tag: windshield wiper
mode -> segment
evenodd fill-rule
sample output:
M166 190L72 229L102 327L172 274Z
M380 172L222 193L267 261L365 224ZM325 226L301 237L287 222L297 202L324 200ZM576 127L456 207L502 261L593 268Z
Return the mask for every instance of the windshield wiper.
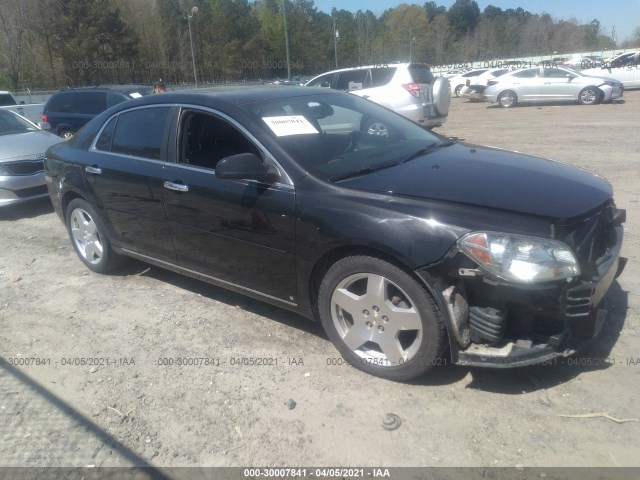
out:
M383 164L365 167L359 169L330 179L331 182L335 182L358 176L374 172L380 170L395 166L401 163L396 161Z
M376 165L364 167L354 171L333 178L329 181L335 182L381 170L405 163L425 154L429 151L435 148L452 145L455 142L434 142L422 148L421 148L402 160Z
M414 152L406 158L399 163L405 163L425 154L431 150L435 148L443 147L452 145L455 142L434 142Z

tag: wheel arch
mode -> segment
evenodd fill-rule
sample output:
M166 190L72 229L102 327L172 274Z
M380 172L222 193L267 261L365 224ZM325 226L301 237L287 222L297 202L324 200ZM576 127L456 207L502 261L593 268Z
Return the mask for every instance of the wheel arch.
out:
M447 337L447 341L452 351L457 351L458 347L451 333L452 322L442 296L435 285L438 281L433 273L427 275L418 273L397 257L379 248L365 245L344 245L332 249L326 252L317 260L312 269L308 284L309 294L314 321L319 322L318 297L321 282L327 271L338 261L346 257L360 255L376 257L388 262L403 270L416 281L425 287L435 301L443 318ZM426 279L431 279L431 282Z
M68 206L74 199L79 198L83 200L87 201L87 198L78 192L74 190L69 190L64 193L61 199L61 206L63 217L66 218L66 214Z
M580 101L580 96L584 90L588 89L592 89L596 91L598 95L598 99L597 97L595 104L603 102L605 96L605 92L598 86L591 84L584 87L579 91L578 96L578 101Z

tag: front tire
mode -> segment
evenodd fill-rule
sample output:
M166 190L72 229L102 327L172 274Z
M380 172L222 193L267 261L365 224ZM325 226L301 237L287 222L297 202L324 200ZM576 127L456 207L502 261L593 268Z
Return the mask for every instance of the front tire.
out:
M106 273L123 263L124 258L114 252L106 235L104 225L99 215L84 199L76 198L70 202L66 210L65 221L71 242L77 255L89 269L97 273Z
M578 96L578 100L580 104L585 105L594 105L600 102L602 95L599 89L595 87L587 87L580 91Z
M514 107L517 103L518 99L516 93L510 90L507 90L499 94L498 103L504 108L510 108Z
M328 336L345 360L355 367L373 375L397 381L407 381L423 375L437 362L444 349L445 329L442 315L435 301L426 288L405 271L379 258L367 256L351 256L339 260L327 271L320 285L318 304L321 322Z

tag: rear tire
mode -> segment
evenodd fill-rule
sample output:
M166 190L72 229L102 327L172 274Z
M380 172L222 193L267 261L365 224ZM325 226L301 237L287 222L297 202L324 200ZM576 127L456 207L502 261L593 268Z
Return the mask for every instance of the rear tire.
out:
M498 103L504 108L511 108L517 105L518 99L516 93L510 90L505 91L500 93L498 97Z
M126 258L119 255L114 252L105 231L104 225L101 218L89 203L82 199L76 198L70 202L66 210L65 221L71 242L78 256L87 268L97 273L106 273L123 264Z
M321 283L318 300L320 320L328 336L345 360L354 367L373 375L396 381L406 381L421 376L436 364L445 347L446 332L442 315L435 301L426 288L405 271L390 263L376 257L364 256L351 256L339 260L329 268Z

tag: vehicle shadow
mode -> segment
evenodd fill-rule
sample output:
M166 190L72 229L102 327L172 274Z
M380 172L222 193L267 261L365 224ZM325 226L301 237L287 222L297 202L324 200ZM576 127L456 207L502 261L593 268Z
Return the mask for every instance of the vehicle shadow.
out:
M523 103L519 103L505 110L520 109L541 109L545 107L585 107L584 105L580 104L576 101L568 101L564 102L560 101L558 102L545 102ZM602 102L597 103L596 106L601 105L612 105L623 104L626 102L623 100L617 100L604 103ZM505 109L496 103L487 105L486 109Z
M209 284L209 283L167 270L137 261L132 260L115 272L110 272L111 275L130 276L146 276L164 283L168 283L178 288L195 293L212 300L232 306L236 306L250 313L265 317L284 325L289 326L329 341L321 325L299 314L229 290Z
M452 364L447 351L435 361L432 369L423 377L406 383L418 386L440 386L454 384L470 374L473 380L465 387L489 392L516 395L550 388L569 381L584 373L608 368L617 361L611 357L611 352L624 326L628 301L628 292L623 291L618 282L614 282L605 299L610 313L600 335L594 339L590 345L575 355L550 361L543 365L537 365L504 369L461 366ZM231 291L167 270L136 261L132 261L113 274L122 276L143 275L216 301L241 308L246 311L313 335L329 342L328 338L321 325L301 315Z
M14 221L26 218L32 218L47 214L54 212L53 206L49 197L43 197L43 198L15 205L7 206L0 208L0 221Z

